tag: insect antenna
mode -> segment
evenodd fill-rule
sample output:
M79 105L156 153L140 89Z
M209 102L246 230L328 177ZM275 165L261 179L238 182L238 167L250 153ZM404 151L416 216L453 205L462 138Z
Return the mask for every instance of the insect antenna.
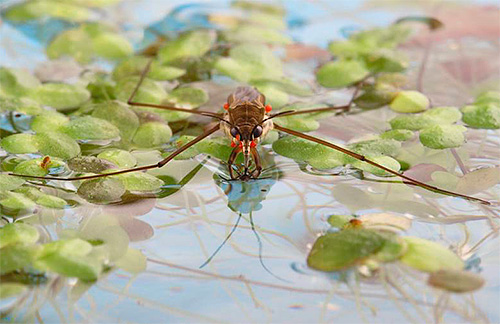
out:
M235 231L241 219L242 215L240 212L236 222L230 232L223 241L212 254L203 264L199 266L199 270L200 269L204 267L209 263L211 262L211 261L222 248L230 238Z

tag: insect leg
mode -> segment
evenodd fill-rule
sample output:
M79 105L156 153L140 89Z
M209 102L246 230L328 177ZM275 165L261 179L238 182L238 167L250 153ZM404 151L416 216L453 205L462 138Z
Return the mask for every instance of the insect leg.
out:
M242 150L242 148L238 146L236 147L235 147L231 153L231 154L228 161L228 165L229 173L232 180L237 179L237 177L235 177L234 172L233 165L235 160L238 155Z
M255 168L251 173L251 177L255 179L257 179L261 173L262 172L262 168L259 154L256 148L255 147L251 147L251 153L255 164Z
M320 144L324 145L328 147L336 150L381 169L389 173L399 177L408 181L413 185L435 192L441 193L441 194L454 196L463 198L469 200L476 201L486 205L491 205L490 202L482 199L469 196L454 192L439 188L435 186L429 185L398 172L390 169L380 164L370 160L365 157L364 156L344 148L313 136L296 131L274 124L274 128L280 131Z
M47 180L52 180L71 181L92 179L127 173L163 167L166 164L178 155L215 132L220 129L220 124L217 125L198 136L191 141L185 144L172 153L161 161L155 164L138 167L129 169L112 172L109 173L92 175L79 177L70 177L70 178L34 176L17 174L13 173L8 173L11 175L25 178Z
M154 60L154 58L152 58L141 73L139 81L130 96L127 102L129 105L133 106L146 107L160 109L164 110L185 112L193 114L201 115L210 117L214 117L220 119L221 116L219 114L207 111L194 110L185 108L180 108L169 106L161 105L146 103L134 102L133 99L137 93L145 78L149 71Z

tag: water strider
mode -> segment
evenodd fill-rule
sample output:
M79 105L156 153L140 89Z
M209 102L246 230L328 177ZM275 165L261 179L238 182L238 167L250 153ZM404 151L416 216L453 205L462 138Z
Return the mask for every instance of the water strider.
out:
M154 104L135 102L134 98L149 71L151 65L153 61L151 60L144 69L138 82L127 103L132 106L147 107L166 110L184 112L200 115L217 119L220 122L189 142L180 147L158 163L109 173L67 178L59 177L43 177L13 174L22 177L38 179L70 181L91 179L163 167L181 153L219 130L223 130L226 136L230 138L233 149L228 160L228 169L232 180L246 181L252 179L256 179L260 176L262 168L257 146L268 133L273 129L323 145L343 153L404 179L406 183L439 193L458 197L488 205L492 204L485 200L436 187L422 182L386 167L369 159L362 155L316 137L281 126L273 120L283 116L291 116L295 115L338 110L345 111L349 110L363 81L359 82L349 103L342 106L338 106L272 113L272 107L266 103L266 97L253 87L239 87L228 96L227 102L223 105L225 112L221 114L207 111L194 110ZM244 162L242 167L236 166L234 162L239 154L243 154Z

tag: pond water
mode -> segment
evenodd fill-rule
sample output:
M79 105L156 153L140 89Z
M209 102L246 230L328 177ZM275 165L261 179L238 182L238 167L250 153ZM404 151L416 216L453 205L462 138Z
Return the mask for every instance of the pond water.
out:
M76 204L58 212L37 211L25 219L39 229L42 241L47 242L65 236L71 230L92 232L115 226L124 231L108 233L116 249L131 248L141 251L147 261L146 269L135 274L119 269L106 272L94 283L53 275L48 276L46 283L32 287L22 295L0 300L0 309L6 321L111 323L202 322L318 322L358 323L443 322L500 322L499 212L500 186L497 182L486 188L481 188L481 179L467 183L480 189L470 194L495 203L491 206L430 192L403 183L393 177L381 178L340 167L329 170L318 170L275 153L270 144L262 146L264 171L261 179L246 182L225 180L228 176L225 164L204 154L185 160L174 160L165 167L148 171L150 175L176 180L164 188L164 198L132 198L125 203L101 205L74 198L75 184L48 182L67 191L48 188L49 192ZM498 35L476 26L483 17L498 28L488 14L491 3L485 0L467 4L433 6L427 2L409 6L404 2L353 1L286 1L288 32L294 41L324 49L331 40L344 38L357 30L387 25L403 16L437 15L450 29L435 38L432 47L425 49L427 30L405 43L401 49L410 57L409 88L417 88L421 61L427 51L427 69L421 78L422 90L435 106L461 106L472 101L477 94L486 90L499 90ZM306 258L318 236L332 230L327 221L330 215L362 215L384 213L411 220L411 227L400 234L434 241L457 254L465 263L465 269L485 279L483 288L470 293L455 293L431 287L427 283L428 274L397 262L383 264L376 272L368 266L322 273L307 266ZM99 10L98 15L111 23L121 26L137 50L154 41L153 30L174 34L187 29L207 26L206 15L233 14L226 1L189 3L185 1L123 1L115 7ZM467 129L465 144L457 148L440 150L425 149L417 139L405 142L400 153L415 168L408 173L425 179L429 171L424 165L436 165L461 177L477 168L499 168L500 137L498 130ZM52 36L69 27L46 21L44 26L55 29L42 35L40 25L14 24L5 19L0 26L0 60L2 66L34 69L47 59L44 49ZM313 134L340 144L352 143L390 129L388 121L398 113L386 108L360 111L355 114L329 116ZM295 54L307 55L306 59L285 61L286 75L314 87L318 94L311 101L330 100L339 104L349 101L352 90L326 91L314 85L314 69L329 58L308 48ZM210 99L203 109L216 110L238 83L222 78L213 82L201 82L200 86L209 91ZM136 150L134 154L141 166L160 160L159 150ZM453 24L452 14L466 16L469 10L472 18L462 27ZM93 64L109 71L113 64L100 61ZM230 238L211 260L205 263L231 233ZM142 258L136 258L127 266L141 266ZM175 8L177 16L164 17ZM194 121L204 123L203 118L195 117ZM4 9L13 2L1 3ZM3 160L9 153L1 151Z

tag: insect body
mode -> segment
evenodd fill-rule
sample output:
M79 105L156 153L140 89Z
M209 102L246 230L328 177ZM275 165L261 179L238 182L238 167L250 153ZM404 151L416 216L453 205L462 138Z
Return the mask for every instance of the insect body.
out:
M133 100L145 78L153 61L151 60L142 73L139 81L131 95L127 103L132 106L146 107L174 111L178 111L210 117L219 120L217 124L189 142L183 145L164 159L155 164L142 166L125 170L87 176L66 178L54 177L43 177L13 174L14 175L29 178L49 180L64 180L69 181L91 179L156 168L161 168L187 149L221 129L231 138L231 145L233 149L228 160L229 172L232 179L246 180L258 178L262 169L257 148L258 143L273 129L317 143L338 151L404 179L405 183L443 194L454 196L490 205L488 201L432 186L386 167L369 159L362 155L314 136L283 127L271 120L278 117L313 113L318 112L340 110L348 110L352 104L357 92L356 90L348 105L309 109L297 111L287 111L271 114L271 106L266 105L265 96L252 87L240 87L228 97L227 101L223 106L226 111L222 114L206 111L194 110L169 106L137 102ZM244 157L243 171L237 171L238 176L235 175L234 162L236 158L241 152ZM252 159L255 167L251 171L251 163Z

